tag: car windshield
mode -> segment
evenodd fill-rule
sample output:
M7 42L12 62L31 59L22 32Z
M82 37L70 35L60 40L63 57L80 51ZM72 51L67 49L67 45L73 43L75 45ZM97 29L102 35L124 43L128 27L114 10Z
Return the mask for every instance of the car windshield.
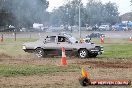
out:
M70 38L72 37L73 36L67 33L63 33L63 35L69 38Z
M70 37L69 39L71 42L72 43L78 43L78 40L74 37Z
M62 35L66 37L70 40L71 43L77 43L78 41L76 38L71 35L72 34L66 33L65 32L63 33L64 32L60 33L60 35Z

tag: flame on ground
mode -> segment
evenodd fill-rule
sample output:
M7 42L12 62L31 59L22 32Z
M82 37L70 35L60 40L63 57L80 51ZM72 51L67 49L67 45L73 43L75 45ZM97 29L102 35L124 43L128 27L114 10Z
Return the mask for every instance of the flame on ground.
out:
M88 75L89 75L87 71L84 70L84 68L82 68L82 77L88 77Z

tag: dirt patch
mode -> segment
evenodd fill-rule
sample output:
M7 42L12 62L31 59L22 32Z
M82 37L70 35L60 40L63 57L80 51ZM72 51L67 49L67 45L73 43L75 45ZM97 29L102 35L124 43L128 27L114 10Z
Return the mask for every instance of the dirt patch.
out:
M78 79L81 75L81 67L83 67L87 69L90 74L90 78L93 79L130 79L131 81L132 77L132 71L131 73L132 67L132 60L130 59L121 60L119 59L113 59L109 58L109 59L106 58L102 59L98 58L94 59L87 59L71 58L67 58L68 65L69 64L75 64L80 66L80 71L76 72L61 72L44 74L32 75L26 76L22 76L6 77L0 76L0 86L4 86L6 88L6 86L9 88L18 88L18 86L20 86L19 88L23 88L25 85L30 86L26 88L38 88L35 86L40 86L42 85L42 88L47 88L47 87L52 88L53 86L57 86L54 88L64 88L71 87L75 86L75 88L82 88L79 83L78 80ZM0 64L27 64L42 65L46 65L44 64L51 65L55 65L60 64L60 61L61 57L57 58L44 58L40 59L31 57L14 57L10 58L0 58ZM87 68L90 67L92 68ZM37 87L40 88L41 88L41 87ZM67 87L64 87L65 86Z
M78 79L80 75L79 74L78 72L61 72L63 73L59 72L61 73L58 73L54 74L56 73L51 73L42 75L38 75L24 76L7 77L0 77L0 85L5 85L3 84L10 85L33 85L42 84L40 85L44 84L42 85L51 84L49 85L56 84L63 84L67 85L65 84L70 84L74 82L74 83L78 83Z
M0 58L0 64L8 64L6 65L11 64L13 65L14 64L22 65L20 64L26 64L39 65L56 65L60 64L60 59L58 58L53 58L55 59L49 58L40 59L36 58L17 58L13 57L15 58Z
M132 68L132 62L128 61L125 61L121 60L119 61L89 61L81 62L78 64L85 65L89 65L94 67L98 67L99 69L99 67L104 68Z
M0 58L11 58L13 57L9 55L4 53L1 53L0 56Z
M74 58L70 59L72 58L67 58L67 63L70 64L75 64L80 66L84 65L83 66L87 65L86 66L90 65L89 66L91 67L102 68L132 68L132 60L130 59L110 59L112 58L106 59L107 58L101 59L97 59L99 58L93 59L82 59ZM15 57L10 57L6 56L9 58L0 58L0 64L27 64L42 65L59 65L61 60L61 58L41 58L43 59L38 58L28 57L29 58L19 57L21 58Z

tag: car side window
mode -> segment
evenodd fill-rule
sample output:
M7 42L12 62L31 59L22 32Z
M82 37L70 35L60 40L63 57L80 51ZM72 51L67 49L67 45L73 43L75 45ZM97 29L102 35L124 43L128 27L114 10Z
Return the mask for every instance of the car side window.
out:
M58 36L58 42L68 42L68 39L67 38L62 36Z
M46 40L47 43L54 43L55 41L56 36L49 36L51 37L47 37Z

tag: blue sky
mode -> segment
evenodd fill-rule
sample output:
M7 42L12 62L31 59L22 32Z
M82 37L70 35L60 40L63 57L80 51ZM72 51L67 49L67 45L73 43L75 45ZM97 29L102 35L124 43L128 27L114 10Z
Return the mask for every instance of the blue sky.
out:
M132 10L131 6L132 7L131 5L130 7L131 3L130 5L130 0L100 0L104 3L105 3L109 1L116 3L119 8L120 15L126 13L126 12L130 12ZM65 3L67 0L48 0L49 2L49 6L48 11L52 11L52 10L54 7L57 8ZM82 0L82 1L84 4L85 5L87 1L88 0Z

